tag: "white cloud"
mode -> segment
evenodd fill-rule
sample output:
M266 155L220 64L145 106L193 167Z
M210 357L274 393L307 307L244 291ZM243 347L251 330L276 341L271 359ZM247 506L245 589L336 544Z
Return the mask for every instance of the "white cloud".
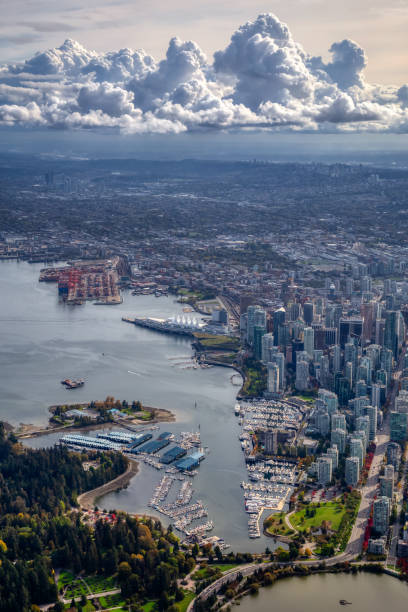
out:
M38 125L68 129L110 127L129 133L178 133L189 130L250 128L337 131L341 130L408 131L408 87L378 86L367 83L363 74L368 61L363 50L356 42L346 39L330 46L331 60L326 63L319 57L310 56L293 38L287 26L272 14L262 14L254 21L248 22L234 32L226 48L215 53L213 62L209 61L196 43L172 37L164 60L157 62L142 50L123 49L102 54L85 48L75 41L67 40L60 47L40 53L22 63L0 67L0 125Z

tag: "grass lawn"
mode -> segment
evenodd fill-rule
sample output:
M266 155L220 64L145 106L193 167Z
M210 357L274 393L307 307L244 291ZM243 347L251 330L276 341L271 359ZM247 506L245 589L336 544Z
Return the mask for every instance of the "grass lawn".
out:
M321 503L319 508L317 503L315 504L310 504L304 508L289 517L289 522L297 529L315 528L320 526L323 521L327 521L331 523L331 529L336 532L345 513L345 506L339 501L330 501L332 502ZM306 516L307 510L315 512L314 516Z
M239 564L217 564L210 566L213 567L218 568L221 572L225 572L233 569L239 566Z
M150 600L143 605L142 608L144 611L145 612L151 612L153 609L156 602L156 600Z
M107 577L99 575L93 575L85 577L84 576L84 580L89 587L92 593L98 593L111 590L117 588L117 585L113 576Z
M222 335L214 335L198 332L194 334L195 337L203 347L209 349L230 350L239 350L239 340L238 338Z
M314 397L302 395L297 394L297 395L293 397L298 398L306 402L312 403L315 402L316 398L317 397Z
M125 601L120 593L116 594L98 598L98 600L102 609L107 609L124 610L128 610L128 606L127 606Z
M272 535L278 535L287 536L291 535L295 532L288 528L286 524L284 519L285 513L281 512L282 513L274 514L268 516L264 523L265 528L268 533Z
M57 585L58 589L59 590L64 587L68 584L75 580L75 577L71 572L67 571L62 571L59 576Z
M179 612L186 612L188 606L195 596L195 593L191 591L187 590L183 590L184 595L184 599L181 601L176 603L176 605L179 610Z
M85 595L89 595L89 591L81 580L75 580L70 582L65 590L64 597L68 599L79 597L84 594Z
M201 568L194 573L192 577L195 580L202 580L210 578L216 575L238 567L238 564L212 564L202 568Z
M81 608L82 612L94 612L96 609L88 600L87 603L85 606ZM66 610L70 609L70 604L65 604L64 609Z

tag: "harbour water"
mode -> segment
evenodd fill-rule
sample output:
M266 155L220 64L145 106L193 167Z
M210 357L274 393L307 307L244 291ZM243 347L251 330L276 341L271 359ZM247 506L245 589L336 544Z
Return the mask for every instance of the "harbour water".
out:
M362 573L354 576L349 574L332 574L316 575L303 578L289 578L278 581L273 586L261 589L258 595L244 597L240 603L240 612L295 612L337 612L344 609L354 612L383 612L387 610L406 610L408 598L408 585L391 576ZM338 603L342 599L346 599L352 605L342 606Z
M0 302L0 381L2 392L0 402L0 418L14 424L24 423L45 424L48 420L48 405L67 402L84 402L112 395L119 399L140 400L143 404L171 410L176 415L176 423L164 423L160 429L178 433L182 431L196 431L200 424L202 444L210 449L193 480L194 499L201 499L208 510L208 519L215 522L214 534L224 538L234 550L257 551L274 547L272 540L263 536L257 540L249 540L241 483L247 476L239 436L239 426L234 412L235 398L238 387L231 384L232 370L220 367L191 369L188 363L192 354L191 341L185 338L158 333L123 322L121 316L153 316L166 318L182 312L182 306L174 301L174 297L134 296L125 291L123 304L115 306L94 306L91 302L81 306L69 306L59 303L55 284L37 283L41 265L31 265L24 262L1 262L0 267L0 284L3 298ZM100 501L101 507L122 509L131 512L154 514L147 505L163 473L141 463L140 472L125 490L110 494ZM71 391L66 390L59 382L67 378L85 378L85 386ZM53 435L31 439L28 444L35 446L54 443L60 436ZM165 524L166 517L158 514Z
M176 416L177 422L163 424L160 431L195 431L200 426L202 443L210 449L192 482L196 495L208 509L208 518L215 522L214 533L229 542L234 550L251 551L274 547L270 539L249 540L241 484L247 476L238 434L240 429L234 411L236 388L231 383L231 370L222 368L184 369L192 353L189 339L156 333L122 322L121 317L126 315L168 317L183 311L172 297L135 296L125 293L123 304L116 306L67 306L59 303L55 285L38 284L40 265L13 262L0 262L0 301L0 419L16 424L22 422L43 425L48 421L48 405L66 402L83 402L112 395L121 399L139 399L147 405L170 409ZM406 607L408 586L390 577L361 574L356 577L338 574L280 581L270 589L262 589L257 597L244 598L241 603L242 612L263 612L272 607L276 612L329 612L339 609L338 599L348 598L354 612L383 612L387 604L397 611ZM122 509L131 512L152 512L147 505L163 473L141 463L140 470L127 489L107 495L100 502L101 507ZM84 387L68 392L59 382L66 377L86 379ZM58 442L59 436L52 434L27 441L33 448ZM165 523L167 517L158 515Z

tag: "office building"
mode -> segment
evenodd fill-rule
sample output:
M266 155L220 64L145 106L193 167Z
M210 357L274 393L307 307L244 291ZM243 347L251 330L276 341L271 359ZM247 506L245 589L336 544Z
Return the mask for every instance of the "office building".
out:
M340 318L339 325L340 333L340 337L339 339L341 347L344 348L346 343L348 343L350 339L359 341L361 337L362 333L363 322L362 318L356 317L351 317L349 318Z
M279 344L279 328L285 324L286 318L286 312L284 308L283 307L278 309L273 313L273 329L275 340L275 345L278 346Z
M313 357L314 347L314 332L313 328L309 327L305 327L303 332L304 336L304 349L307 353L310 359L314 358Z
M255 324L253 332L253 348L254 356L257 360L261 360L262 356L262 339L266 332L266 328Z
M313 303L309 302L305 302L303 306L303 318L305 322L309 327L313 321L314 317L314 307Z
M387 310L384 316L385 320L384 339L384 347L388 349L392 352L393 357L396 358L398 353L399 320L399 311L391 310Z

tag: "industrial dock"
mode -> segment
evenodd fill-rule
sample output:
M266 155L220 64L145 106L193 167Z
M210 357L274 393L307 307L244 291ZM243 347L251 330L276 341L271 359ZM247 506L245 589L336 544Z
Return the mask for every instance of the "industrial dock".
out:
M117 257L112 260L104 260L96 262L77 262L73 265L56 268L47 268L40 270L40 282L56 282L58 285L58 293L61 299L70 304L82 305L85 301L93 300L96 305L111 305L120 304L122 300L120 293L120 280L117 269L122 260Z

